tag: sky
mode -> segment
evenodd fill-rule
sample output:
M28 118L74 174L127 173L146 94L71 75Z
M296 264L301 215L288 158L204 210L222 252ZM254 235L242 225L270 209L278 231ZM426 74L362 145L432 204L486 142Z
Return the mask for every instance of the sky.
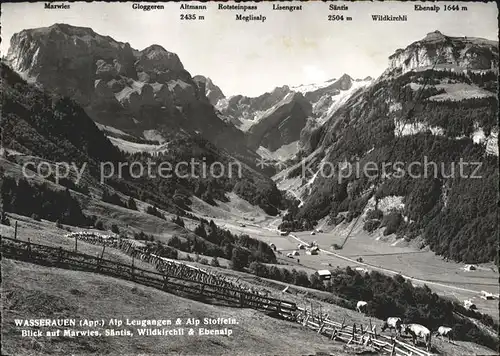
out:
M271 2L255 3L259 10L251 11L217 10L218 3L205 3L209 8L204 11L180 10L180 3L164 3L165 10L144 11L132 9L132 3L78 3L72 3L69 10L44 10L44 3L2 3L2 19L0 52L5 56L12 35L24 29L50 26L55 23L65 23L77 26L90 27L97 33L110 36L118 41L130 43L132 47L140 50L152 44L158 44L179 56L185 68L192 75L203 75L211 78L227 96L239 94L250 96L258 96L278 86L316 83L339 77L345 72L354 78L376 77L384 71L388 63L388 57L396 50L423 38L427 33L437 30L448 36L482 37L493 40L498 40L497 5L493 2L488 3L456 2L460 6L467 6L467 11L443 11L445 3L385 2L346 2L349 11L328 11L329 2L294 2L295 5L302 5L303 11L273 11ZM371 19L373 14L388 15L408 15L408 22L376 22ZM236 21L235 16L240 13L266 16L266 21ZM204 20L179 20L182 13L195 13L205 16ZM440 11L414 11L415 4L440 7ZM350 16L352 21L328 21L328 14ZM338 6L345 3L333 2Z

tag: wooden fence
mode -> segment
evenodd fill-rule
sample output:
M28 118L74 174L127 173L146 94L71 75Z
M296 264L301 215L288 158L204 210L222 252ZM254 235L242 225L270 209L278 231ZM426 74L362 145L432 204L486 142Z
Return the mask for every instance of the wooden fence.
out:
M61 247L53 247L0 236L1 240L1 252L3 257L54 267L93 272L132 281L140 284L198 300L212 299L226 305L261 310L274 313L278 316L288 320L296 320L297 307L294 303L247 292L239 289L235 289L162 273L145 270L134 266L133 262L129 265L101 258L73 251L66 250Z
M433 354L423 350L409 343L377 333L375 325L371 325L371 319L369 325L364 326L360 324L347 325L345 318L341 323L332 320L320 314L313 314L303 308L298 307L299 313L297 317L297 322L314 330L323 335L328 337L332 340L343 341L349 345L354 344L368 347L369 346L381 353L388 353L394 356L432 356Z
M198 280L205 277L206 272L194 273L183 268L181 263L167 263L157 256L142 252L140 257L147 262L152 262L158 268L159 272L150 271L135 267L133 262L129 265L102 258L106 245L117 247L135 255L137 250L131 248L131 244L116 241L112 243L108 241L104 242L103 251L100 258L74 251L65 250L61 247L54 247L0 236L0 250L3 257L54 267L93 272L131 281L167 292L199 300L212 299L229 306L248 308L270 312L287 320L298 322L333 340L345 342L349 345L353 344L372 347L377 351L383 353L389 353L393 356L432 356L433 354L425 351L411 344L377 333L376 326L368 325L348 325L344 319L341 323L331 320L320 313L315 314L297 306L291 302L268 297L255 293L251 293L240 288L230 288L216 276L217 283L209 283Z
M103 235L99 233L82 231L84 232L74 232L66 235L66 237L75 239L75 251L77 251L78 240L97 245L113 247L121 250L135 259L140 259L155 266L160 271L171 276L177 276L204 283L214 284L232 289L236 289L265 296L271 293L266 290L260 290L250 287L245 286L243 283L239 283L221 274L212 272L184 263L171 259L156 255L157 246L153 245L148 246L134 240L124 239L111 235Z

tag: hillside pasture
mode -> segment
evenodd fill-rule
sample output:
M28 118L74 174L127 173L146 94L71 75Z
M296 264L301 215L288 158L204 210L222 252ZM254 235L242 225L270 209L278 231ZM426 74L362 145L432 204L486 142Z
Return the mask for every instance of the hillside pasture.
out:
M2 345L2 354L16 355L83 354L95 353L113 355L139 354L184 355L300 355L315 353L345 355L342 344L334 343L301 325L274 319L254 310L217 307L182 298L130 282L90 273L51 268L10 260L2 260L2 266L4 283L2 297L3 312ZM13 319L38 318L70 318L108 321L112 318L124 319L172 319L235 318L238 324L234 325L205 326L210 329L233 328L232 336L139 336L132 326L125 327L133 332L133 337L80 337L76 338L58 337L21 338L19 329L13 324Z

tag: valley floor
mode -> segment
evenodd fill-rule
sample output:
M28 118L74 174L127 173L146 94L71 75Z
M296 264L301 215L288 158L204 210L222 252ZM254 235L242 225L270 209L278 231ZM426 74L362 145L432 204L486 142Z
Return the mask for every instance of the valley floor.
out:
M177 355L345 355L352 353L342 343L334 342L298 324L275 319L253 310L215 306L183 298L130 282L92 273L59 269L4 259L2 265L3 344L2 354L13 355L78 354L84 355L97 352L112 355L160 354ZM24 338L19 335L19 329L12 323L15 318L37 318L79 318L96 319L127 318L141 319L225 317L232 317L238 320L231 337L222 336L166 337L146 336L95 338ZM320 300L331 297L330 293L292 286L287 294L282 292L286 284L227 269L216 269L221 273L245 283L269 289L272 297L293 301L300 307L312 308L328 314L331 319L341 321L345 318L348 323L381 325L381 321L369 318L361 314ZM73 241L64 237L65 231L46 221L37 221L12 214L11 218L18 221L18 235L21 239L69 249L73 249ZM491 351L475 344L466 342L449 343L435 338L433 344L441 355L494 355ZM272 241L282 248L293 249L296 244L295 238L278 236L273 232L257 226L248 226L253 231L261 231L263 240ZM105 258L130 264L130 257L117 249L109 248L105 250ZM95 255L102 253L102 246L89 244L82 241L78 245L78 251ZM322 254L317 256L300 257L301 266L310 272L318 265L314 258L327 258ZM0 226L0 234L12 237L13 227ZM137 266L146 269L154 269L150 264L136 260ZM226 228L246 229L230 222L226 222ZM209 270L214 267L198 265ZM301 233L302 238L307 239L307 234ZM286 259L288 263L295 260Z
M477 306L480 312L491 315L495 321L499 321L499 306L497 300L485 300L480 297L481 291L498 294L500 290L498 282L500 276L496 267L492 265L480 265L476 271L463 271L464 264L444 260L430 251L425 249L421 250L411 245L402 243L390 237L383 237L381 232L369 234L358 225L342 250L332 250L331 245L335 243L341 245L347 233L351 228L351 224L342 224L332 229L325 229L325 232L312 235L310 231L304 232L293 232L287 236L279 236L276 229L279 219L270 218L259 225L251 223L244 227L240 224L230 220L214 219L215 222L236 233L245 233L269 243L274 243L278 250L282 251L282 262L290 265L297 269L303 269L310 273L320 269L325 269L339 267L363 268L369 271L376 270L390 275L401 274L407 278L411 278L415 285L427 285L438 294L452 299L461 303L467 299L472 300ZM319 255L314 256L306 255L304 250L299 250L300 255L292 259L285 257L287 253L298 249L298 243L303 242L310 243L316 241L322 250ZM364 262L356 261L360 256Z

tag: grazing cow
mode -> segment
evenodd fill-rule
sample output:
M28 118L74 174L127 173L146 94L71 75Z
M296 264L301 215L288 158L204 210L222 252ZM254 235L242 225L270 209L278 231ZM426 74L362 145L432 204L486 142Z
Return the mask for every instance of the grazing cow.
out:
M451 341L452 339L452 328L444 326L440 326L436 332L436 335L442 336L441 337L442 340L444 336L446 336L448 337L448 341Z
M402 327L402 322L401 318L397 317L390 317L388 318L387 318L382 327L382 331L385 331L388 327L391 331L391 333L394 329L399 335L401 335Z
M431 334L430 330L423 326L419 324L409 324L402 326L402 328L408 336L409 333L412 337L415 346L417 342L417 338L422 338L424 341L426 345L427 351L430 351L431 345Z
M365 310L367 305L367 302L363 301L358 301L356 306L356 310L360 313L362 313L362 310Z

